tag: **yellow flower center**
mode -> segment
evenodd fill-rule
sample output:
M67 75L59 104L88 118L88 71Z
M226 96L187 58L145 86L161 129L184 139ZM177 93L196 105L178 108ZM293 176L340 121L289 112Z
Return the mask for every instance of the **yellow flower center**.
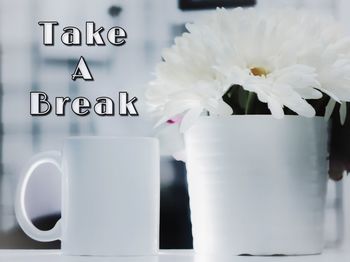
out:
M261 67L254 67L250 69L251 73L255 76L263 76L267 77L265 76L269 73L268 72L265 68Z

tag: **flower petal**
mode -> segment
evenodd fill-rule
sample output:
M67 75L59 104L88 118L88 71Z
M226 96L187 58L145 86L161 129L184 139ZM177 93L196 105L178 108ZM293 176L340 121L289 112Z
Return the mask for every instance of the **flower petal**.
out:
M201 107L195 107L188 111L184 116L180 125L180 132L183 133L189 129L196 121L203 111L203 108Z
M346 119L347 111L347 106L346 102L342 102L340 105L339 113L340 115L340 119L341 125L344 125Z
M327 122L330 118L334 110L336 103L336 101L335 100L331 98L328 103L325 110L325 115L324 117Z
M268 107L270 110L273 116L278 119L282 119L284 116L283 108L282 105L275 100L273 99L269 99L268 102Z

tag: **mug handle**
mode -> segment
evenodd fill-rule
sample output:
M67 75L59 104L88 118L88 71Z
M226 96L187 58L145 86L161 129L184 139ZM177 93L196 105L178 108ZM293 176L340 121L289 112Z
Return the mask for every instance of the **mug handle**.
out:
M35 240L43 242L48 242L61 239L61 218L52 229L45 231L41 230L34 226L27 214L25 206L25 196L28 183L35 169L41 165L49 163L55 166L59 170L62 176L61 161L61 153L57 151L47 151L36 155L30 160L19 180L17 188L15 206L15 211L17 220L19 224L25 233L30 237Z

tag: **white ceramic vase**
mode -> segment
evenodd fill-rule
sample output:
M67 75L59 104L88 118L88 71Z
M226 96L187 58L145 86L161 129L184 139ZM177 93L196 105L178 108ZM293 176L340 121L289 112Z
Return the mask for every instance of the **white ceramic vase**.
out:
M309 119L297 116L286 116L280 121L268 115L251 115L247 116L202 117L185 134L188 180L194 248L198 254L232 254L271 255L276 254L291 255L314 254L321 253L324 245L323 229L325 200L328 168L328 152L327 145L328 135L327 124L321 116Z

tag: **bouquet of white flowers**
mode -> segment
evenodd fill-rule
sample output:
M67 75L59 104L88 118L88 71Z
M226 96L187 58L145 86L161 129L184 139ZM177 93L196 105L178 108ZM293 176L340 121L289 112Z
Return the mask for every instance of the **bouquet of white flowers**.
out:
M182 132L188 129L200 115L261 114L271 114L277 118L282 118L286 114L297 114L307 117L321 116L331 117L336 104L340 103L340 118L343 123L346 116L346 102L350 101L350 40L336 21L330 17L293 9L261 11L253 8L249 9L236 8L232 10L218 9L198 23L186 25L188 32L175 39L175 44L164 52L162 61L156 69L156 78L151 84L146 93L146 97L153 111L159 118L158 124L179 121Z

